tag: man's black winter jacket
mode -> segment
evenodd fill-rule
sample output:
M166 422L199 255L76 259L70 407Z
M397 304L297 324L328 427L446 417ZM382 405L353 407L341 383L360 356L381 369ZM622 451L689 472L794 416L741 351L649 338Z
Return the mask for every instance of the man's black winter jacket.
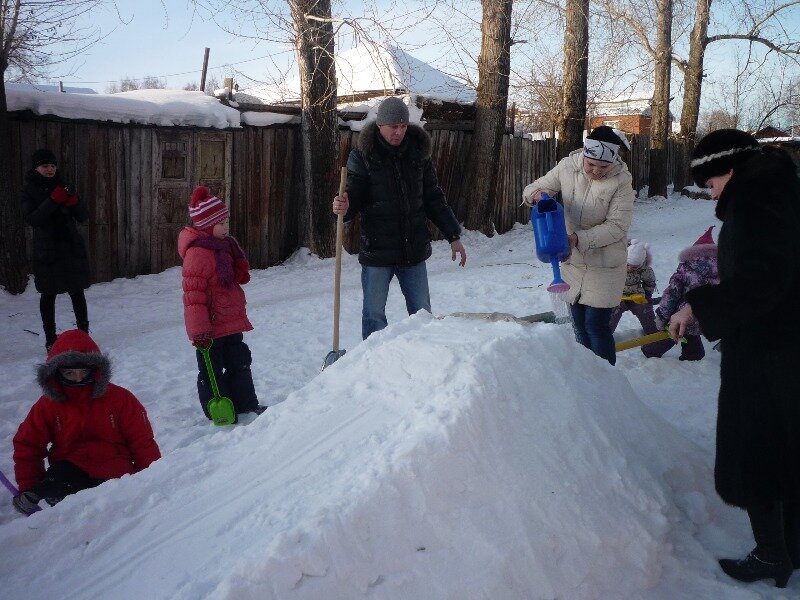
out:
M374 122L366 126L359 136L357 147L351 150L347 165L348 171L347 190L350 204L345 220L350 221L357 213L361 213L361 241L359 263L371 266L410 266L425 260L432 254L427 219L433 222L449 242L458 239L461 229L439 186L431 158L431 138L421 127L410 124L402 144L394 147L385 142Z

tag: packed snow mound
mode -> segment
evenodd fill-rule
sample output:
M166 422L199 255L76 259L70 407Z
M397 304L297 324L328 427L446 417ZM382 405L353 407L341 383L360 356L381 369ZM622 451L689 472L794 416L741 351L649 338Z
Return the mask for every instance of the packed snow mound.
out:
M5 598L248 599L551 598L641 597L681 589L680 577L692 577L694 590L702 588L710 559L691 532L709 520L710 472L703 454L639 401L623 373L577 345L568 327L547 324L525 325L418 313L374 335L249 425L226 428L170 453L143 472L70 496L56 507L4 525L3 539L14 559L0 561L0 578ZM693 571L670 553L673 545L702 565Z

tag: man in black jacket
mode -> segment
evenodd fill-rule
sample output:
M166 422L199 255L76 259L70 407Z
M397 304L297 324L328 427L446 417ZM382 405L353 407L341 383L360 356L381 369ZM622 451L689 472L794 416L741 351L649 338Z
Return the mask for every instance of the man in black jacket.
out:
M367 125L360 133L357 146L349 154L347 191L333 200L333 213L344 215L346 222L352 220L356 214L361 214L361 243L359 258L362 268L363 307L362 312L362 339L387 326L385 310L390 282L396 275L406 302L408 313L412 314L422 309L431 311L430 299L425 261L432 253L427 221L431 220L450 243L453 261L460 254L460 267L466 264L466 251L460 240L461 229L439 186L431 158L432 143L429 135L419 125L409 124L409 109L399 97L389 97L379 105L375 122Z

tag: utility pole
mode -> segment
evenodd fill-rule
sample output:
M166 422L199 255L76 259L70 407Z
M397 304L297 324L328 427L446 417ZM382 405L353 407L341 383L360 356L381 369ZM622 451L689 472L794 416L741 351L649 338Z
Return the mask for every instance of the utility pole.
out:
M210 50L207 46L205 49L200 84L200 91L205 93L205 86L207 71L209 54Z

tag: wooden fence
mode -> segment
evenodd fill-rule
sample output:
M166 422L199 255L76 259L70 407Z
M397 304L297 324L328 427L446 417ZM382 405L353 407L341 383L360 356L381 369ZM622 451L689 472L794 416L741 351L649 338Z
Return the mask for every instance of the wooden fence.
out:
M177 233L188 223L186 204L192 188L199 183L206 184L229 200L232 216L231 231L241 242L254 268L263 268L280 263L297 249L305 215L301 214L302 182L300 134L298 125L251 127L225 131L195 128L142 126L44 117L25 112L11 114L14 188L19 190L33 150L48 147L59 157L62 176L74 184L90 206L90 219L83 228L89 247L93 278L96 282L157 272L180 263L176 248ZM523 187L556 165L556 152L552 141L534 141L506 135L503 140L494 214L497 233L505 233L517 222L528 222L528 210L520 206ZM472 133L464 130L432 129L433 159L440 182L457 217L463 222L467 210L461 194ZM635 140L628 160L637 190L647 182L647 139L641 137ZM359 133L342 129L340 154L343 164ZM346 247L351 252L358 251L357 226L349 231ZM669 154L671 174L681 164L674 148Z

